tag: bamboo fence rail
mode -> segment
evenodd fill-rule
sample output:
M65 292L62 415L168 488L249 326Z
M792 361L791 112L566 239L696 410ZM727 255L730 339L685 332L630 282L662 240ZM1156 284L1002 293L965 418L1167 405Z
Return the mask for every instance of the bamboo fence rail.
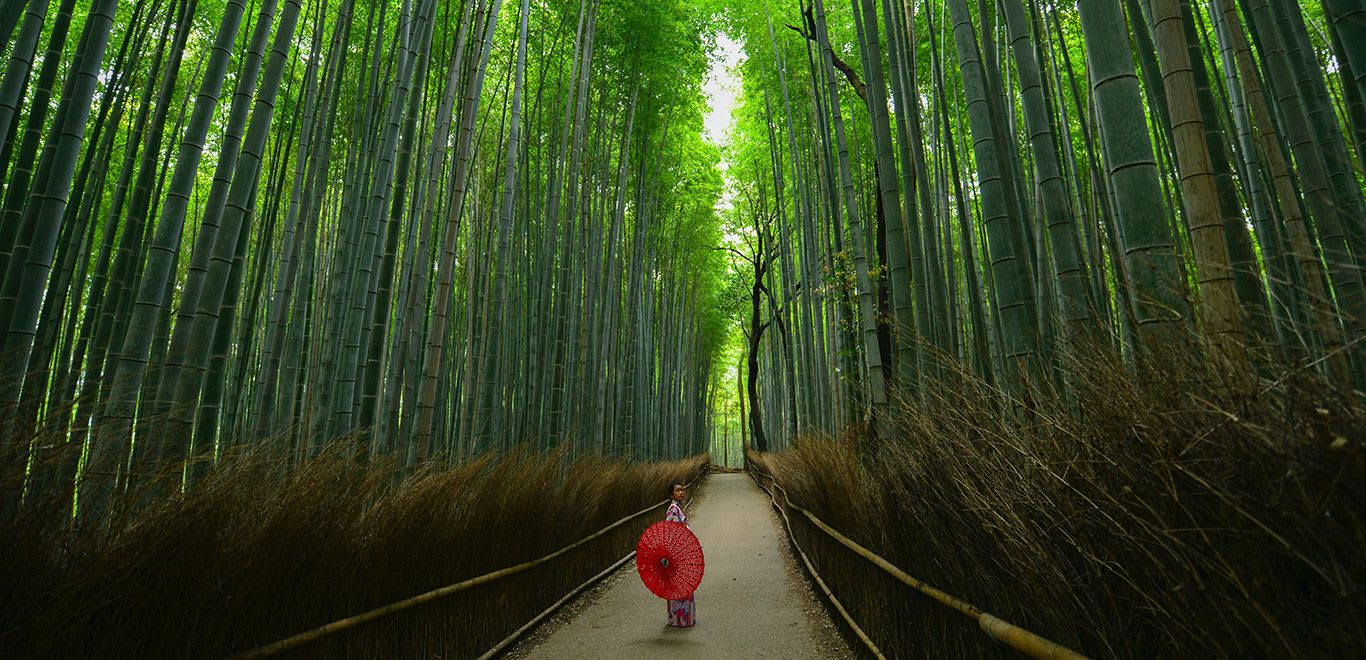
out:
M567 546L541 557L448 585L326 624L250 650L233 657L243 660L277 656L294 651L341 633L358 629L385 618L448 598L456 594L540 567L613 532L630 522L667 504L667 498L630 514ZM609 574L635 555L633 551L606 570L598 573L566 595L486 652L484 657L488 657L505 647L586 587ZM691 487L706 477L708 470L705 466L701 473L686 486Z
M781 513L793 543L813 577L870 652L877 657L884 657L880 650L863 629L854 622L843 604L835 598L797 543L784 507L802 514L810 523L853 553L909 587L937 602L974 620L982 631L994 639L1030 657L1049 660L1083 660L1086 656L986 612L974 605L934 587L910 575L884 558L861 545L827 524L808 510L792 502L783 488L774 477L759 470L754 464L747 461L751 475L759 486L769 494L774 507ZM782 493L783 504L779 505L777 493ZM763 479L772 484L772 489L764 486Z

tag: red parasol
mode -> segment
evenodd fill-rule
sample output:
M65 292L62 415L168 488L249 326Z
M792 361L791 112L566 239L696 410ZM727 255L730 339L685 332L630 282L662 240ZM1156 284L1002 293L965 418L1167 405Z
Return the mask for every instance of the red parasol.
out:
M699 541L692 531L685 524L671 521L660 521L653 524L644 531L637 545L636 565L642 580L651 592L662 598L673 600L682 600L692 595L702 580L704 569L704 557Z

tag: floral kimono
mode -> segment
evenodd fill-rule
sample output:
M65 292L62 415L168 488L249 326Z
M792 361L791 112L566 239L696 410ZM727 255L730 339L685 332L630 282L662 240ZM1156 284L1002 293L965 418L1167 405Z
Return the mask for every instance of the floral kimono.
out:
M689 595L685 600L667 600L668 625L676 627L692 627L695 623L695 602L693 596ZM668 505L665 521L686 523L686 516L678 502L674 501Z

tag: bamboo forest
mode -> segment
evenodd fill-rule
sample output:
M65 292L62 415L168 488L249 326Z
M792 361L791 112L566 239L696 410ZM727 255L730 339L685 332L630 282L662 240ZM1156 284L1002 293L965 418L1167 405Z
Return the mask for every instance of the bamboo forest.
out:
M1358 657L1366 653L1366 30L1362 0L0 0L0 657L1075 657ZM677 629L646 581L642 531L669 508L696 534L707 560L695 629Z

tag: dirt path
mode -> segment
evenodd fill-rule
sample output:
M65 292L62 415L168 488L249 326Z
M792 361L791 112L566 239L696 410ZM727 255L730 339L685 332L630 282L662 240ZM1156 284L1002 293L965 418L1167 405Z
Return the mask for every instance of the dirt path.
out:
M636 575L634 563L628 563L607 586L548 635L513 654L533 658L706 658L729 657L845 658L853 657L800 575L767 498L745 474L713 474L706 483L705 494L692 509L689 522L702 544L707 560L704 580L696 593L698 625L688 630L666 627L665 602L649 592Z

